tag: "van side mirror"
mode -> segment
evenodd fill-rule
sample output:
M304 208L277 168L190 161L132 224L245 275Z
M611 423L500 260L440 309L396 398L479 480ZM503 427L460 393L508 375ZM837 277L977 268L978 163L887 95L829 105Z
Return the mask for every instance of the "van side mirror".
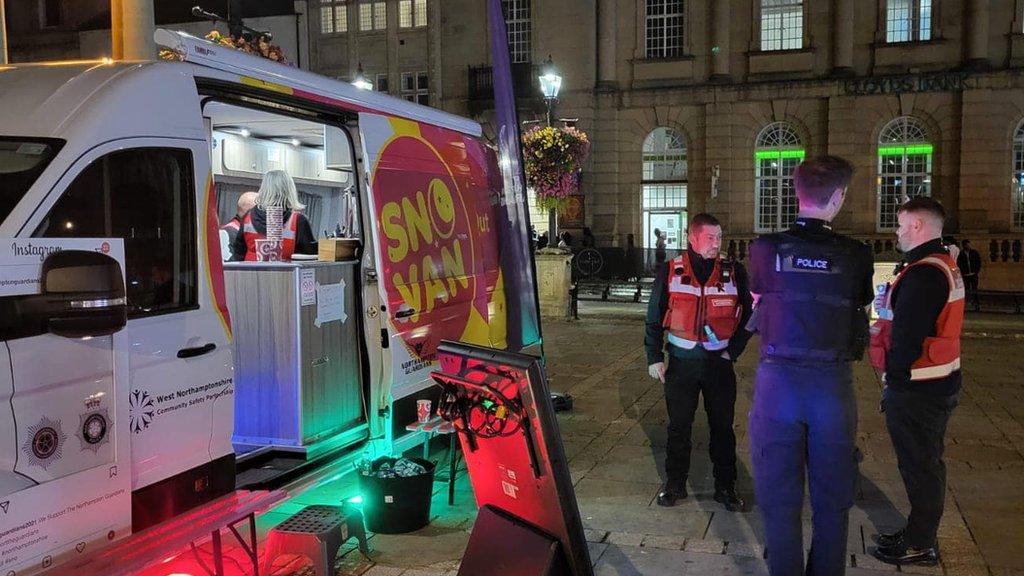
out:
M47 330L56 335L71 338L111 335L123 328L127 320L127 308L125 286L120 264L114 259L98 252L74 250L54 252L43 261L41 277L41 293L38 297L39 312L44 313Z

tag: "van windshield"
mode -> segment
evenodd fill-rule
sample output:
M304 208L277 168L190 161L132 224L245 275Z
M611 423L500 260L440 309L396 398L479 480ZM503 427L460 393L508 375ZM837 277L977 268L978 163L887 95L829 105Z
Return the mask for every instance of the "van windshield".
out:
M4 182L0 189L0 223L6 218L57 153L65 141L53 139L38 139L0 136L0 182Z

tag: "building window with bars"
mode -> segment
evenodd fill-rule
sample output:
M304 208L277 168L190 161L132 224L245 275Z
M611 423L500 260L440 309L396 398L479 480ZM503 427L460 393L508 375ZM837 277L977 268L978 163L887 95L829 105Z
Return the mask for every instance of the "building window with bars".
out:
M680 57L683 53L684 0L646 0L646 16L645 37L646 57L651 59Z
M878 145L877 214L877 228L879 232L896 230L898 224L897 215L899 206L911 198L918 196L931 196L933 147L919 122L909 117L900 117L889 122L882 130Z
M932 0L886 0L886 41L890 43L931 40L932 34Z
M1012 191L1012 215L1014 228L1018 230L1024 230L1024 120L1018 126L1015 132L1013 143L1013 178L1011 187Z
M685 230L687 219L687 156L685 141L681 134L669 128L659 127L652 131L644 140L642 152L642 178L641 183L643 223L643 234L642 247L653 249L657 247L656 229L665 236L665 249L678 251L685 248Z
M803 0L761 0L760 27L761 34L760 41L761 51L795 50L803 48Z
M399 27L404 28L425 27L427 24L427 8L426 4L427 0L399 0Z
M406 72L402 73L402 84L401 89L402 97L411 102L414 102L425 106L429 106L429 80L427 72L422 71L418 72Z
M532 31L530 0L502 0L503 13L506 21L511 63L526 63L532 61L532 52L531 35Z
M389 93L389 86L388 75L385 73L376 74L376 82L374 86L375 90L380 92Z
M360 31L377 31L386 29L387 11L386 0L374 0L360 2L359 20L360 24Z
M756 140L755 159L755 231L760 233L784 230L792 225L798 215L798 203L795 191L793 175L796 168L805 157L805 151L798 135L789 124L782 122L775 122L763 128Z
M347 0L321 0L320 13L321 29L321 33L326 34L343 33L348 31L348 23Z

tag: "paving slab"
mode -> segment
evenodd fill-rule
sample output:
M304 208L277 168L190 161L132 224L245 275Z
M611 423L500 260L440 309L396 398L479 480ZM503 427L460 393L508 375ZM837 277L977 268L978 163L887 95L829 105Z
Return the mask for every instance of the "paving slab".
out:
M694 425L692 462L688 486L692 495L671 509L652 503L662 480L667 417L662 385L647 377L643 340L643 306L626 306L628 317L572 322L545 322L545 350L554 389L571 392L575 399L574 411L557 415L595 572L600 575L768 575L764 562L764 530L759 510L731 514L711 499L713 476L707 452L708 425L700 407ZM1024 399L1024 362L1024 338L965 338L963 342L964 390L947 432L947 510L938 534L944 563L940 568L904 568L903 572L955 576L1007 576L1024 574ZM860 362L854 369L859 418L857 443L863 455L855 507L850 511L849 576L877 576L894 573L894 568L870 557L871 533L901 527L909 507L882 414L877 413L881 386L869 366ZM468 539L476 508L466 477L458 480L456 506L447 508L443 484L436 485L431 527L403 536L372 535L376 564L350 551L337 561L337 576L418 576L452 574ZM736 364L738 383L735 428L738 446L739 488L753 506L746 414L751 406L756 354L747 353ZM299 497L259 518L261 532L307 504L342 498L351 484L346 480ZM985 325L1024 333L1024 318L988 318ZM803 510L805 543L810 542L811 512L808 504ZM313 574L303 567L295 575Z

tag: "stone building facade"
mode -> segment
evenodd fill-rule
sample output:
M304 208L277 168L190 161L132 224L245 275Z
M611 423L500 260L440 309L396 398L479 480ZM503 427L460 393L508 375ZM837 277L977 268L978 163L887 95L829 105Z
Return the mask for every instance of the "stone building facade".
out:
M904 195L930 194L942 201L950 214L949 231L981 240L983 253L991 240L1000 258L1019 259L1024 226L1024 203L1019 186L1024 165L1024 0L506 0L521 120L542 119L543 106L536 85L536 66L550 54L564 79L555 117L572 117L593 140L593 152L582 177L586 222L602 246L623 246L631 233L641 246L653 246L653 226L671 223L680 245L687 215L706 210L719 216L730 239L742 241L788 224L795 211L788 174L801 157L829 153L849 158L857 169L847 202L836 228L879 243L881 251L892 238L894 208ZM331 75L352 78L360 62L372 80L386 77L390 93L407 94L409 72L427 71L429 104L488 123L491 113L486 3L476 0L323 0L321 6L346 6L346 31L328 30L311 4L311 68ZM368 6L384 5L382 30L359 30ZM401 26L400 18L422 2L427 15L423 26Z

